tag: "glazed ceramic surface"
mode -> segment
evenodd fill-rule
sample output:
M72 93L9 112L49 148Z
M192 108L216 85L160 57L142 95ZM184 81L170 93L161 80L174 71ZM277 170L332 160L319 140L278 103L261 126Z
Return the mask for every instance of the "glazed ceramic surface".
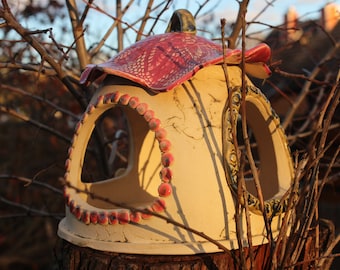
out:
M127 49L106 63L96 66L91 64L81 77L81 83L88 83L106 76L101 86L94 95L76 128L66 165L65 181L66 216L60 223L58 232L59 236L75 244L101 250L139 254L188 254L220 251L218 247L200 236L152 215L156 213L206 234L229 249L238 249L235 224L235 195L239 166L231 133L233 120L237 126L241 99L242 73L238 65L240 61L240 51L227 50L226 55L228 83L222 66L223 54L220 46L190 33L168 33L149 38ZM255 135L260 163L260 178L268 215L273 217L271 225L275 237L280 227L285 203L281 199L290 186L293 176L293 170L289 151L284 133L280 127L279 120L260 91L246 78L247 89L246 102L248 124ZM117 138L126 132L128 151L125 157L126 166L119 168L109 177L95 181L83 181L82 176L87 148L96 124L105 113L118 107L126 119L126 130L116 134ZM265 227L252 181L247 181L248 193L247 199L252 212L250 216L253 240L253 245L260 245L266 242ZM266 45L260 45L247 53L247 68L250 73L264 77L270 75L265 63L271 55ZM245 218L242 217L243 243L247 243ZM229 97L232 101L232 111L225 110ZM116 150L117 144L112 142L111 148ZM116 154L109 158L116 158Z

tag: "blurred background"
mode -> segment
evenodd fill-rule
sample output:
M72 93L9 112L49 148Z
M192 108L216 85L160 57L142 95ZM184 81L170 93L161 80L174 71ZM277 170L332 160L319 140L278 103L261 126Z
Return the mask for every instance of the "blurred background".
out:
M87 64L104 62L130 45L150 35L163 33L174 10L185 7L195 16L199 35L220 42L221 38L220 18L227 19L225 31L227 36L232 35L237 21L239 5L238 1L170 1L151 1L60 0L40 1L31 0L7 1L3 0L0 6L0 269L59 269L62 242L56 235L58 223L64 215L64 203L61 180L65 170L64 165L75 126L95 90L95 86L85 87L78 84L80 74ZM339 1L250 1L247 11L246 47L250 48L261 42L267 43L272 49L271 67L273 74L267 81L252 80L264 93L281 119L293 153L303 154L311 151L316 134L321 133L320 115L329 113L329 107L325 107L333 88L339 86L340 28ZM319 163L319 181L326 175L319 203L320 217L334 221L334 233L339 234L340 163L338 158L340 114L337 106L328 126L325 152ZM238 37L235 47L240 48L241 44ZM332 268L336 269L337 259ZM338 247L333 253L340 252Z

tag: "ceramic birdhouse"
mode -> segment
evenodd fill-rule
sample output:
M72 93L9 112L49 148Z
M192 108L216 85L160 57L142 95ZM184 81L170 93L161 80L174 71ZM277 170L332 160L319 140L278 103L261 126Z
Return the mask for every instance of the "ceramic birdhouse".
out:
M222 45L196 35L195 24L191 15L182 9L173 15L166 33L149 37L124 50L104 64L89 65L80 78L82 85L100 81L100 86L94 95L76 128L66 164L65 182L66 216L60 223L58 233L60 237L74 244L99 250L139 254L190 254L215 252L220 251L219 247L195 231L203 233L229 249L238 249L235 220L235 208L240 167L239 150L242 145L240 120L243 90L248 131L256 147L254 156L263 194L265 214L270 217L274 238L279 229L286 204L284 195L290 186L293 176L293 168L286 139L278 118L259 89L255 87L247 77L242 81L242 72L240 66L242 55L241 50L222 49ZM246 201L249 205L253 245L260 245L266 242L266 232L257 192L252 180L245 174L247 188ZM265 44L261 44L245 52L245 71L253 76L265 78L271 74L265 63L270 59L270 49ZM245 218L242 218L243 242L247 242Z

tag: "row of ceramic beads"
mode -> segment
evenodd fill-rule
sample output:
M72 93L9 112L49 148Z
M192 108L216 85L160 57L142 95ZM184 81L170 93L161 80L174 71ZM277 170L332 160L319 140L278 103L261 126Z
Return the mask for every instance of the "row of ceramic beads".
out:
M70 200L70 196L66 196L67 204L71 213L79 220L86 224L90 224L111 225L119 224L123 225L129 223L139 223L143 219L148 219L152 216L152 212L156 212L156 213L164 211L165 207L165 203L163 199L159 199L155 200L151 206L146 209L138 211L131 211L127 209L116 210L112 211L102 211L98 212L85 210L76 204L74 200Z
M160 120L154 117L154 111L148 109L148 105L145 103L140 103L138 97L132 97L128 94L120 95L119 92L115 92L100 96L99 96L94 104L89 105L81 120L76 126L74 136L72 141L72 145L69 149L68 153L69 157L66 161L65 164L66 171L65 176L66 181L68 181L69 172L72 160L72 153L78 136L83 124L87 120L89 115L94 112L95 109L103 105L112 103L126 105L135 110L143 117L148 124L150 130L155 132L155 137L158 141L160 150L162 154L161 161L163 168L160 173L160 175L162 182L157 190L160 197L166 197L171 195L172 189L170 182L172 178L172 172L169 167L174 161L173 155L169 152L171 147L170 141L166 139L166 131L161 126ZM70 196L67 192L67 188L64 188L64 194L66 203L69 208L71 213L79 220L87 224L99 224L103 225L112 224L126 224L130 222L137 223L142 219L147 219L151 217L153 212L161 212L165 210L166 206L165 201L160 198L154 201L151 206L144 210L132 212L126 209L118 211L103 211L99 212L93 211L88 211L81 208L75 201L70 199Z
M172 177L172 173L170 167L174 160L173 155L169 152L171 148L171 144L169 140L166 139L166 132L161 126L161 121L155 117L155 112L149 108L147 104L139 102L138 97L132 97L127 94L123 94L118 99L119 93L117 92L113 93L118 101L117 103L124 105L127 105L131 108L136 110L144 119L148 124L150 130L155 132L155 136L159 143L159 147L162 154L161 159L161 163L163 168L160 175L162 182L158 189L158 193L160 197L166 197L172 195L172 188L170 182ZM161 173L165 171L167 173Z

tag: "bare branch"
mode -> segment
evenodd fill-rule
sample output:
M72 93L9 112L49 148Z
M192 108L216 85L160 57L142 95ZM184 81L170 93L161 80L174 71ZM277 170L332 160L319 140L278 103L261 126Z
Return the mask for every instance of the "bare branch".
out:
M0 10L0 16L7 22L8 26L12 28L29 44L38 52L42 60L46 61L55 71L58 77L65 85L72 94L82 106L84 109L87 103L77 90L76 90L66 74L59 63L55 60L53 56L48 53L48 52L38 39L28 33L31 32L26 29L19 23L11 12L6 0L2 0L3 5L5 8Z
M125 26L133 31L138 34L139 32L135 27L134 29L133 24L130 24L124 21L120 18L115 17L111 15L102 9L98 6L92 3L90 7L97 11L103 14L104 14L110 18L115 21L119 21L121 24L125 25ZM129 7L130 3L129 1L129 4L126 6ZM82 0L84 1L86 0Z
M121 20L117 20L118 24L117 25L117 34L118 52L119 52L124 49L123 41L124 37L123 39L124 32L122 26ZM123 14L122 11L121 0L116 0L116 16L122 18Z
M9 9L6 9L2 11L4 12L0 12L0 16L4 18L7 22L10 27L12 28L28 43L40 54L41 58L46 60L53 68L56 72L58 74L59 78L63 78L65 77L63 71L58 63L55 62L54 58L47 53L46 50L37 39L32 36L29 31L24 28L18 23L16 19L10 11Z
M59 111L72 117L73 119L78 120L79 120L79 116L76 115L70 111L62 107L57 105L53 102L43 97L36 95L33 94L18 88L7 85L1 84L0 82L0 89L6 90L20 94L26 96L30 97L38 101L46 104Z
M152 7L154 1L153 0L149 0L149 1L144 14L142 18L142 22L140 27L139 30L138 35L137 33L136 41L139 41L141 39L142 35L143 32L147 22L150 17L150 15Z
M283 120L282 126L285 130L287 128L290 123L291 125L292 119L296 111L302 103L305 98L308 94L309 93L312 82L319 73L321 71L321 67L323 63L327 61L331 58L333 57L340 47L340 42L338 42L324 57L320 62L314 69L309 77L309 80L305 82L301 92L286 116L284 122Z
M208 4L209 0L205 0L202 4L199 4L199 6L196 11L194 15L194 18L196 18L202 9Z
M309 136L321 133L323 130L321 127L320 129L307 131L305 132L299 132L293 135L288 135L287 137L288 141L294 141L299 138L305 138ZM340 128L340 123L335 123L331 125L330 126L328 131L335 130Z
M246 7L240 9L241 12L237 15L241 18L239 23L241 23L242 43L242 59L241 63L242 77L242 98L240 107L241 113L242 132L244 143L246 150L246 155L251 169L259 203L259 208L262 213L266 231L267 235L268 242L272 251L274 246L274 242L270 224L265 207L264 203L264 199L259 176L258 172L253 156L250 144L250 140L248 134L247 120L246 109L246 96L247 92L246 88L247 86L247 82L245 78L245 54L246 46L245 35L246 23L245 19L247 10Z
M147 35L148 36L152 34L153 34L153 32L154 28L161 19L161 17L164 13L165 11L169 9L170 5L173 1L171 0L165 0L158 5L153 8L152 11L156 10L160 7L165 3L165 5L157 14L156 19L155 17L152 25L149 31Z
M62 195L63 194L62 190L54 187L46 183L36 180L31 179L24 177L14 175L10 175L4 174L2 175L0 175L0 179L5 180L14 180L12 179L25 183L25 186L32 185L36 185L42 187L43 187L54 192Z
M85 42L84 35L84 31L82 23L78 16L78 12L77 5L75 0L66 0L67 5L72 26L74 39L76 40L76 51L78 58L81 70L85 69L86 65L89 64L89 56L87 52Z
M326 81L322 81L315 79L313 78L315 77L310 77L306 76L303 74L299 74L286 72L279 69L281 68L277 67L274 70L274 72L279 74L282 76L289 78L301 79L307 81L320 85L331 85L330 83Z
M122 18L134 1L135 0L130 0L125 7L122 12L120 12L119 16L115 19L110 27L106 32L103 37L97 45L97 46L92 49L89 54L92 57L97 54L104 45L106 41L109 37L113 31L122 20Z
M27 116L19 113L18 112L3 105L0 105L0 112L3 112L13 116L37 127L42 130L46 131L62 140L67 143L70 144L72 139L64 135L58 131L48 126L43 124L38 121L34 120Z
M40 65L29 64L17 63L0 63L0 68L7 68L15 70L22 70L38 72L40 71L43 75L52 76L57 74L54 69L53 69L49 67L43 67L45 68L41 69Z
M79 25L83 26L84 24L84 22L90 9L90 7L94 0L88 0L88 3L87 1L86 6L79 21Z
M41 210L33 208L30 206L25 205L21 203L17 203L7 199L2 196L0 196L0 201L6 204L23 210L26 211L26 216L36 216L51 217L55 218L60 219L64 216L64 213L50 213L43 210ZM1 215L0 217L1 219Z
M266 3L267 3L263 9L259 11L257 15L252 19L252 22L258 19L268 8L273 6L273 5L276 1L277 0L272 0L270 1L266 1Z
M236 47L236 43L237 39L241 32L243 23L243 18L242 20L243 15L241 14L245 14L247 10L247 7L249 3L249 0L244 0L240 2L239 3L239 9L237 19L234 26L233 30L228 40L229 42L228 48L234 49Z

